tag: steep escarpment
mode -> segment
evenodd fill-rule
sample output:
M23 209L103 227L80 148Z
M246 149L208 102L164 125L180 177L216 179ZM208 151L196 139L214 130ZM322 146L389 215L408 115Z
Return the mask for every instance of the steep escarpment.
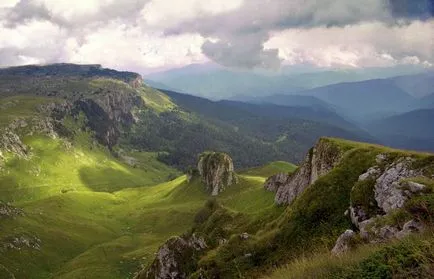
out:
M88 120L87 124L95 133L97 139L103 144L112 148L117 143L120 136L121 131L130 128L136 121L133 114L135 108L143 106L144 104L143 100L133 92L126 90L118 90L114 91L109 91L96 97L77 100L74 104L75 114L84 113Z
M198 163L197 168L202 180L205 185L207 190L212 196L216 196L230 186L237 183L238 179L234 171L234 167L232 159L228 154L216 152L205 152L200 155Z
M289 204L310 185L314 183L317 179L331 171L335 165L339 163L343 152L333 144L324 139L318 142L314 147L310 149L299 169L294 174L285 176L286 175L279 174L275 177L273 177L265 184L265 188L276 192L275 200L277 204Z

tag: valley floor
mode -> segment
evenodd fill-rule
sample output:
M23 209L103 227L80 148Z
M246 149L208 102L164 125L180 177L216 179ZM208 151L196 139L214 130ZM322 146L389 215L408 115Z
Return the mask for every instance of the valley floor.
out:
M6 278L131 278L136 271L140 270L140 266L149 264L153 260L155 251L167 238L183 233L193 226L193 218L209 197L199 181L188 183L184 175L171 181L157 185L123 189L112 193L92 191L72 191L32 201L22 201L11 204L23 210L23 215L1 219L0 239L3 246L0 246L0 274ZM241 182L230 189L217 199L230 210L251 215L257 215L273 207L273 194L264 192L262 186L266 176L255 176L255 170L251 170L252 175L240 175ZM259 171L268 176L271 167ZM6 243L12 243L14 247L8 247Z

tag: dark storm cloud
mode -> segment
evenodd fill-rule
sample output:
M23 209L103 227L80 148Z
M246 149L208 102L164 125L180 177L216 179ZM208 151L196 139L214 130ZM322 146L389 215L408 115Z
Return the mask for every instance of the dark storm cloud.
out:
M389 4L390 10L393 16L397 18L418 19L425 20L434 17L434 0L389 0Z

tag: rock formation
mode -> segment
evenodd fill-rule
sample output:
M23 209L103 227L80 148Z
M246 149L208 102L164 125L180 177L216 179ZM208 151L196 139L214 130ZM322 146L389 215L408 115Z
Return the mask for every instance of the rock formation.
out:
M376 205L369 204L378 208L375 214L366 210L366 205L355 204L353 200L349 209L350 219L359 231L359 234L362 240L372 243L382 242L396 238L401 238L412 232L417 232L423 230L424 226L421 222L414 220L407 220L404 225L385 222L386 218L395 211L404 207L406 201L412 197L421 194L426 189L425 185L408 180L416 177L423 176L423 171L414 168L412 163L416 160L410 157L399 157L391 162L387 162L388 157L387 154L380 154L376 156L376 165L369 168L366 172L359 176L358 182L371 181L373 182L372 192L363 193L366 195L373 195ZM338 238L335 248L331 252L341 251L343 249L337 248L348 235L348 230ZM352 191L357 190L355 187L362 187L363 184L355 184Z
M194 234L190 236L173 237L166 241L166 243L161 246L156 254L156 258L150 266L139 273L136 277L136 279L184 279L195 269L192 269L192 263L196 262L200 253L206 249L207 245L203 238L198 237Z
M229 155L224 153L214 152L205 152L200 155L198 164L197 168L202 180L205 184L207 189L211 194L211 195L216 196L223 191L229 186L238 182L238 179L234 171L233 161Z
M315 147L310 150L301 166L297 169L295 173L288 177L288 178L282 185L278 185L281 180L277 181L276 185L267 185L267 189L277 189L275 200L276 204L289 204L310 185L314 183L318 178L326 174L332 170L334 166L338 164L341 158L340 150L326 139L321 139L316 145Z

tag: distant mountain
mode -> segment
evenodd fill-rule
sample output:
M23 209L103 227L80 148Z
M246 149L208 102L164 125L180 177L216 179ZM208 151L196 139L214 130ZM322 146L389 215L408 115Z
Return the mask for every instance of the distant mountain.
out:
M313 96L293 95L287 95L280 94L276 95L272 95L263 97L235 96L229 100L258 104L273 104L282 106L299 107L308 107L316 109L320 109L333 110L333 106L324 101L323 101L318 98Z
M415 101L414 97L410 96L407 92L396 86L392 80L381 79L371 80L358 82L342 83L326 86L304 91L297 94L316 97L336 107L339 113L361 122L365 122L371 119L411 110L411 104Z
M147 75L145 78L150 85L159 88L182 92L213 99L231 99L235 96L242 96L259 97L282 94L291 94L296 91L310 89L338 83L362 81L371 79L388 78L408 74L416 74L427 71L423 68L418 66L400 66L385 68L347 69L337 69L319 68L311 65L285 66L278 72L259 70L245 71L235 70L212 64L198 64ZM160 84L155 86L151 82L156 82Z
M402 76L396 77L391 79L395 84L398 87L407 92L415 97L421 98L433 93L434 87L434 70L427 72L423 73L414 75Z
M189 111L192 111L210 119L217 119L238 127L249 134L258 136L259 135L269 139L276 138L290 134L297 136L297 134L312 133L306 137L314 137L320 130L324 133L334 133L345 134L344 137L359 138L369 141L374 141L373 137L353 124L344 119L331 110L323 109L317 109L309 107L291 107L266 103L260 104L252 104L235 101L224 100L222 101L212 101L202 98L190 95L167 91L162 91L166 94L177 104Z
M392 146L396 147L419 150L430 151L434 151L434 127L433 123L434 115L434 108L430 109L421 109L389 117L379 120L370 123L367 127L370 132L385 143Z
M279 93L287 94L293 92L303 89L303 87L293 86L287 82L286 76L275 75L271 76L258 74L253 72L245 71L238 71L213 67L209 67L197 65L198 66L171 70L166 72L147 75L145 79L164 84L168 87L173 88L177 91L217 100L230 98L236 95L263 96Z

